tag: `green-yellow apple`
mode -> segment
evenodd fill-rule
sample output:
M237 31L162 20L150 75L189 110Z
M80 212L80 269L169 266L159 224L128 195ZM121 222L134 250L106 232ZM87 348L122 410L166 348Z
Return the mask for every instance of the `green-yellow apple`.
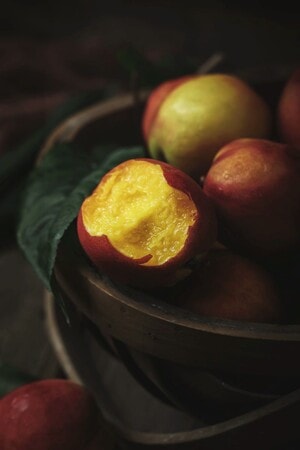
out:
M96 403L90 392L84 387L74 382L63 379L45 379L24 385L12 391L0 400L0 450L85 450L94 437L98 426L98 412Z
M300 119L300 68L296 68L291 74L287 80L281 93L277 109L277 124L279 136L282 141L289 144L300 148L300 125L299 127Z
M236 76L225 74L208 74L181 78L171 81L159 87L151 94L144 110L143 123L143 133L151 157L163 160L186 172L193 177L198 177L206 173L217 151L224 145L234 139L245 137L269 138L272 127L272 114L270 108L264 99L247 83Z
M278 289L271 275L260 265L229 250L212 250L205 259L184 282L176 301L176 305L207 317L211 317L243 321L273 323L282 321L282 307Z
M78 216L77 224L78 238L86 254L100 271L109 275L111 279L142 288L169 284L189 272L187 265L192 259L206 253L214 243L216 236L216 219L214 209L198 183L185 173L166 163L149 158L138 158L125 161L114 168L103 177L91 195L86 198L81 206Z
M300 154L298 150L286 144L268 140L258 139L239 139L233 141L222 148L215 157L212 165L205 178L203 186L204 191L213 203L217 214L220 234L219 239L226 245L248 255L265 261L285 259L300 249Z

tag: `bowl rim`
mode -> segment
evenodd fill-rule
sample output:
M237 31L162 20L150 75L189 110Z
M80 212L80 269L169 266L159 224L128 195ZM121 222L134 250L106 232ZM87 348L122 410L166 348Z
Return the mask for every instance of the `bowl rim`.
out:
M183 328L188 328L209 333L256 339L262 339L296 341L300 341L300 325L296 324L280 324L240 321L232 319L224 319L201 315L184 308L174 305L152 296L146 292L140 291L133 288L121 286L115 283L105 276L102 278L100 274L91 266L87 264L85 268L86 272L84 274L88 283L93 284L99 291L104 292L111 297L118 300L124 305L133 309L138 310L144 314L171 324L175 323L179 325ZM136 295L140 299L134 298Z
M125 110L131 108L147 99L150 93L149 90L144 89L139 92L137 96L133 96L133 94L127 93L114 96L106 100L95 101L95 103L90 106L85 107L76 113L72 114L53 129L44 142L35 160L35 164L38 165L42 159L51 149L57 142L68 142L72 141L84 126L96 120L104 117L117 111Z

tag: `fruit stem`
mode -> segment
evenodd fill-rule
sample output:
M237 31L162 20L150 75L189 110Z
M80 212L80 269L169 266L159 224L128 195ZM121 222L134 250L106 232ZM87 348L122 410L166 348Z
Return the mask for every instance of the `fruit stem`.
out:
M210 72L216 68L217 66L223 62L225 58L225 54L221 52L217 52L213 54L203 63L202 63L196 71L197 74L205 74Z

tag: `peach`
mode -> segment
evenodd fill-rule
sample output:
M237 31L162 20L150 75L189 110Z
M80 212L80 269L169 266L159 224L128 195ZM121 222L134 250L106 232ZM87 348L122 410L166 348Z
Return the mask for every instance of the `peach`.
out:
M225 74L208 74L189 77L158 88L154 91L145 107L143 121L145 139L150 156L156 159L163 160L184 171L194 178L204 175L210 166L214 156L221 147L234 139L245 137L269 138L272 130L272 114L270 108L262 97L248 84L236 76Z
M286 82L280 96L277 109L277 126L280 139L284 142L299 148L300 146L300 130L299 126L300 116L300 68L293 70Z
M0 400L0 450L84 450L89 444L96 432L97 424L97 406L91 394L82 386L74 382L63 379L47 379L26 384L12 391Z
M139 287L154 287L172 283L189 272L188 263L210 249L216 239L216 220L214 210L198 183L185 173L163 162L146 158L138 158L125 161L114 168L103 177L91 195L84 200L79 212L77 222L78 237L84 251L97 268L113 280Z
M176 302L180 306L203 316L243 321L271 323L280 321L282 316L282 308L278 289L270 273L260 265L248 259L229 250L212 250L206 258L183 283L184 285Z
M294 148L282 143L268 140L256 139L237 139L223 147L217 154L203 184L204 191L214 204L219 221L220 241L226 245L254 257L267 261L273 258L287 257L299 249L300 239L300 154Z
M169 80L162 83L152 90L147 100L147 106L145 109L142 119L142 130L145 141L147 141L152 127L153 122L157 114L162 103L167 96L171 92L178 86L189 79L193 77L192 75L188 76L184 76L173 80Z

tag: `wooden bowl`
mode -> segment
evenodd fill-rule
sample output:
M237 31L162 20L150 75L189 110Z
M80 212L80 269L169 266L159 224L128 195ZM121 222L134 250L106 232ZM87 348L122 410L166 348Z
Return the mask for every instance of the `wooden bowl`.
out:
M255 448L267 450L291 450L299 448L300 433L298 422L300 411L300 389L270 402L266 405L225 421L209 424L159 400L140 385L121 362L98 342L85 326L85 317L65 297L73 326L68 325L62 312L50 294L46 293L44 301L48 334L58 359L66 375L71 379L88 387L93 394L99 407L100 417L99 426L105 436L105 431L114 438L122 449L136 450L251 450ZM205 406L199 403L199 411L205 412Z
M180 381L181 390L191 385L196 378L200 384L194 385L198 398L206 389L208 382L204 375L199 378L199 373L208 375L209 382L216 382L212 390L218 401L226 400L228 406L238 393L240 413L263 404L257 416L276 424L273 414L286 417L293 413L295 402L298 408L299 392L295 389L300 373L300 361L297 356L300 348L300 324L262 324L207 318L176 307L160 298L143 291L116 284L95 269L87 260L79 244L73 223L64 236L59 246L54 272L61 295L72 302L79 312L91 321L105 339L120 343L127 353L118 351L118 358L135 374L140 373L139 381L152 387L164 400L194 414L195 410L189 401L184 402L176 394L175 389L161 382L161 375L157 376L157 367L163 368ZM101 143L113 142L122 146L143 143L140 127L142 111L148 92L142 92L136 105L131 95L122 96L90 107L66 120L49 136L39 155L38 162L57 142L73 142L86 151ZM238 375L259 378L272 383L275 377L281 381L280 389L274 392L240 389L232 383L224 384L223 375L229 377ZM266 100L275 106L282 84L277 80L268 86ZM261 95L265 90L265 85L258 85ZM128 366L128 354L135 366ZM222 374L219 378L212 378L215 373ZM237 411L233 409L228 416L231 417ZM191 381L189 377L192 373L196 374ZM170 371L175 367L180 368L176 371ZM222 382L224 389L220 390ZM285 394L291 389L291 394Z
M113 283L103 275L96 272L83 256L75 234L70 233L61 242L55 266L55 275L62 290L67 293L72 300L101 330L137 350L174 363L227 372L263 375L300 376L300 358L296 357L300 348L300 324L279 325L275 324L263 324L206 318L178 308L144 292L128 288ZM136 107L130 94L95 105L67 119L52 133L41 150L39 160L57 142L74 142L86 150L102 142L114 141L122 145L141 143L140 122L141 114L147 93L141 93L140 104Z

